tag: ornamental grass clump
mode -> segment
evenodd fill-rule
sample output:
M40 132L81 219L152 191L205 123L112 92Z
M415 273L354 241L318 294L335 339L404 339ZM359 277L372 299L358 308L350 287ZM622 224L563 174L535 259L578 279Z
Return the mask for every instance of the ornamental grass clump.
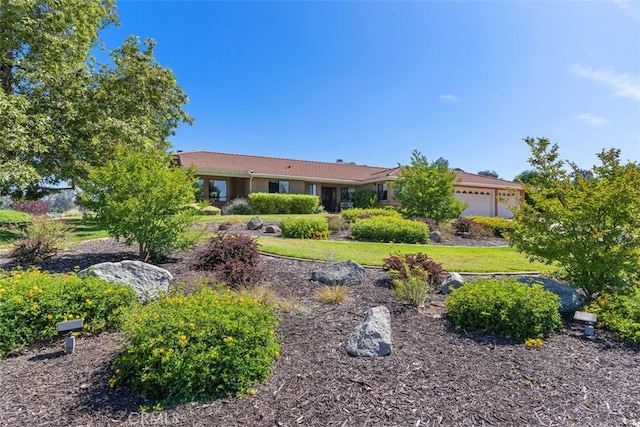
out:
M321 302L325 304L339 304L345 301L348 295L348 287L339 285L337 286L325 286L320 289L316 294L316 298Z
M8 257L14 258L17 263L22 264L30 264L42 262L57 254L62 248L69 234L67 226L61 221L53 220L40 217L33 217L32 221L25 228L23 232L23 237L12 242L12 246Z
M446 303L447 312L453 321L457 330L468 330L491 333L510 337L519 342L525 342L530 339L543 338L562 327L562 321L559 311L560 303L556 295L543 289L541 285L535 284L531 287L512 278L506 279L482 278L468 283L453 291L447 296Z
M128 385L134 390L164 404L247 394L255 383L265 381L272 369L272 364L279 356L279 348L274 331L277 325L272 306L229 291L221 292L209 289L204 289L198 293L187 296L177 296L155 301L132 312L122 330L127 343L122 354L117 357L113 365L114 374L109 383L111 388L121 385Z
M93 332L108 329L118 328L121 324L123 314L137 302L135 292L131 287L106 282L94 277L81 278L74 274L52 274L34 268L26 270L16 269L9 272L0 270L0 358L4 357L8 352L19 349L37 342L57 337L56 323L78 318L84 319L84 330Z

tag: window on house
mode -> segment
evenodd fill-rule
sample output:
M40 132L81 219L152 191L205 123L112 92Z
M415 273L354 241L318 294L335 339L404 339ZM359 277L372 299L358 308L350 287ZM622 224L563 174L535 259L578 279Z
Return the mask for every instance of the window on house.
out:
M340 204L341 208L349 208L354 206L355 194L355 188L351 187L341 187L341 199Z
M317 185L315 184L309 184L308 187L308 194L313 195L317 195Z
M214 180L209 182L209 199L214 201L227 202L227 180Z
M378 184L377 189L378 196L378 200L387 200L388 194L388 184L384 183L380 184Z
M269 181L269 193L289 193L289 182L287 181Z
M204 200L204 180L201 178L194 183L194 189L195 193L196 201L200 202Z

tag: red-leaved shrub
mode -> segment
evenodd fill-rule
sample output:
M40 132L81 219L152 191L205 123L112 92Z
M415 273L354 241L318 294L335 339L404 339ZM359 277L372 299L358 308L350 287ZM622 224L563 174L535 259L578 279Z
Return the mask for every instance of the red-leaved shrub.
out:
M259 246L255 239L248 236L228 234L222 234L211 238L206 247L201 253L197 265L199 269L215 271L221 280L234 287L250 285L257 283L260 277L258 266L259 256L258 248Z

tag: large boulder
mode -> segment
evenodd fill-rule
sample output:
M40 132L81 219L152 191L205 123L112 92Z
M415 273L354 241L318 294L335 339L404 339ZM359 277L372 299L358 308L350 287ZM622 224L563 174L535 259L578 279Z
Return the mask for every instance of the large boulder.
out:
M280 227L279 227L275 225L269 225L265 227L265 231L263 231L267 234L270 234L281 235L282 232L281 231Z
M247 224L247 229L250 230L257 230L262 228L264 224L262 220L258 217L253 217Z
M97 264L78 272L78 276L95 276L107 281L112 281L117 283L130 285L136 292L138 300L143 303L156 298L160 292L166 292L173 277L170 272L164 269L144 262L127 260L119 262L105 262Z
M342 262L334 263L324 268L312 272L311 276L311 280L320 282L330 286L343 285L357 285L363 282L365 278L365 269L357 263L351 260Z
M538 276L520 276L517 280L530 286L537 282L542 285L544 289L558 295L561 303L560 312L565 313L574 312L582 306L583 302L582 296L573 288L565 284L552 279Z
M451 290L461 287L464 283L463 277L459 273L453 272L447 276L441 285L441 293L445 295L451 293Z
M442 237L439 231L432 231L429 235L429 239L434 242L437 243L441 243L442 241Z
M390 312L385 306L378 306L368 310L362 322L354 328L349 337L345 347L348 354L354 357L377 357L386 356L390 354L392 350Z

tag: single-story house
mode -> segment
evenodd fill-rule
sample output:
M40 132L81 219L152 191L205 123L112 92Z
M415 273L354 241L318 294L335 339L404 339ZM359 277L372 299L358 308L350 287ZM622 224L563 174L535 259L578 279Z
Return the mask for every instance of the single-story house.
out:
M353 206L353 198L356 191L372 190L377 192L380 205L399 205L393 198L393 188L391 184L400 176L400 167L389 168L358 165L338 160L333 163L203 151L177 151L174 157L180 166L187 167L194 166L203 198L212 204L219 207L236 198L245 197L254 192L305 194L318 195L326 211L331 212ZM513 182L465 172L459 169L454 169L457 178L455 196L468 205L462 215L473 215L511 217L511 213L503 201L515 206L523 196L523 190L520 184Z

